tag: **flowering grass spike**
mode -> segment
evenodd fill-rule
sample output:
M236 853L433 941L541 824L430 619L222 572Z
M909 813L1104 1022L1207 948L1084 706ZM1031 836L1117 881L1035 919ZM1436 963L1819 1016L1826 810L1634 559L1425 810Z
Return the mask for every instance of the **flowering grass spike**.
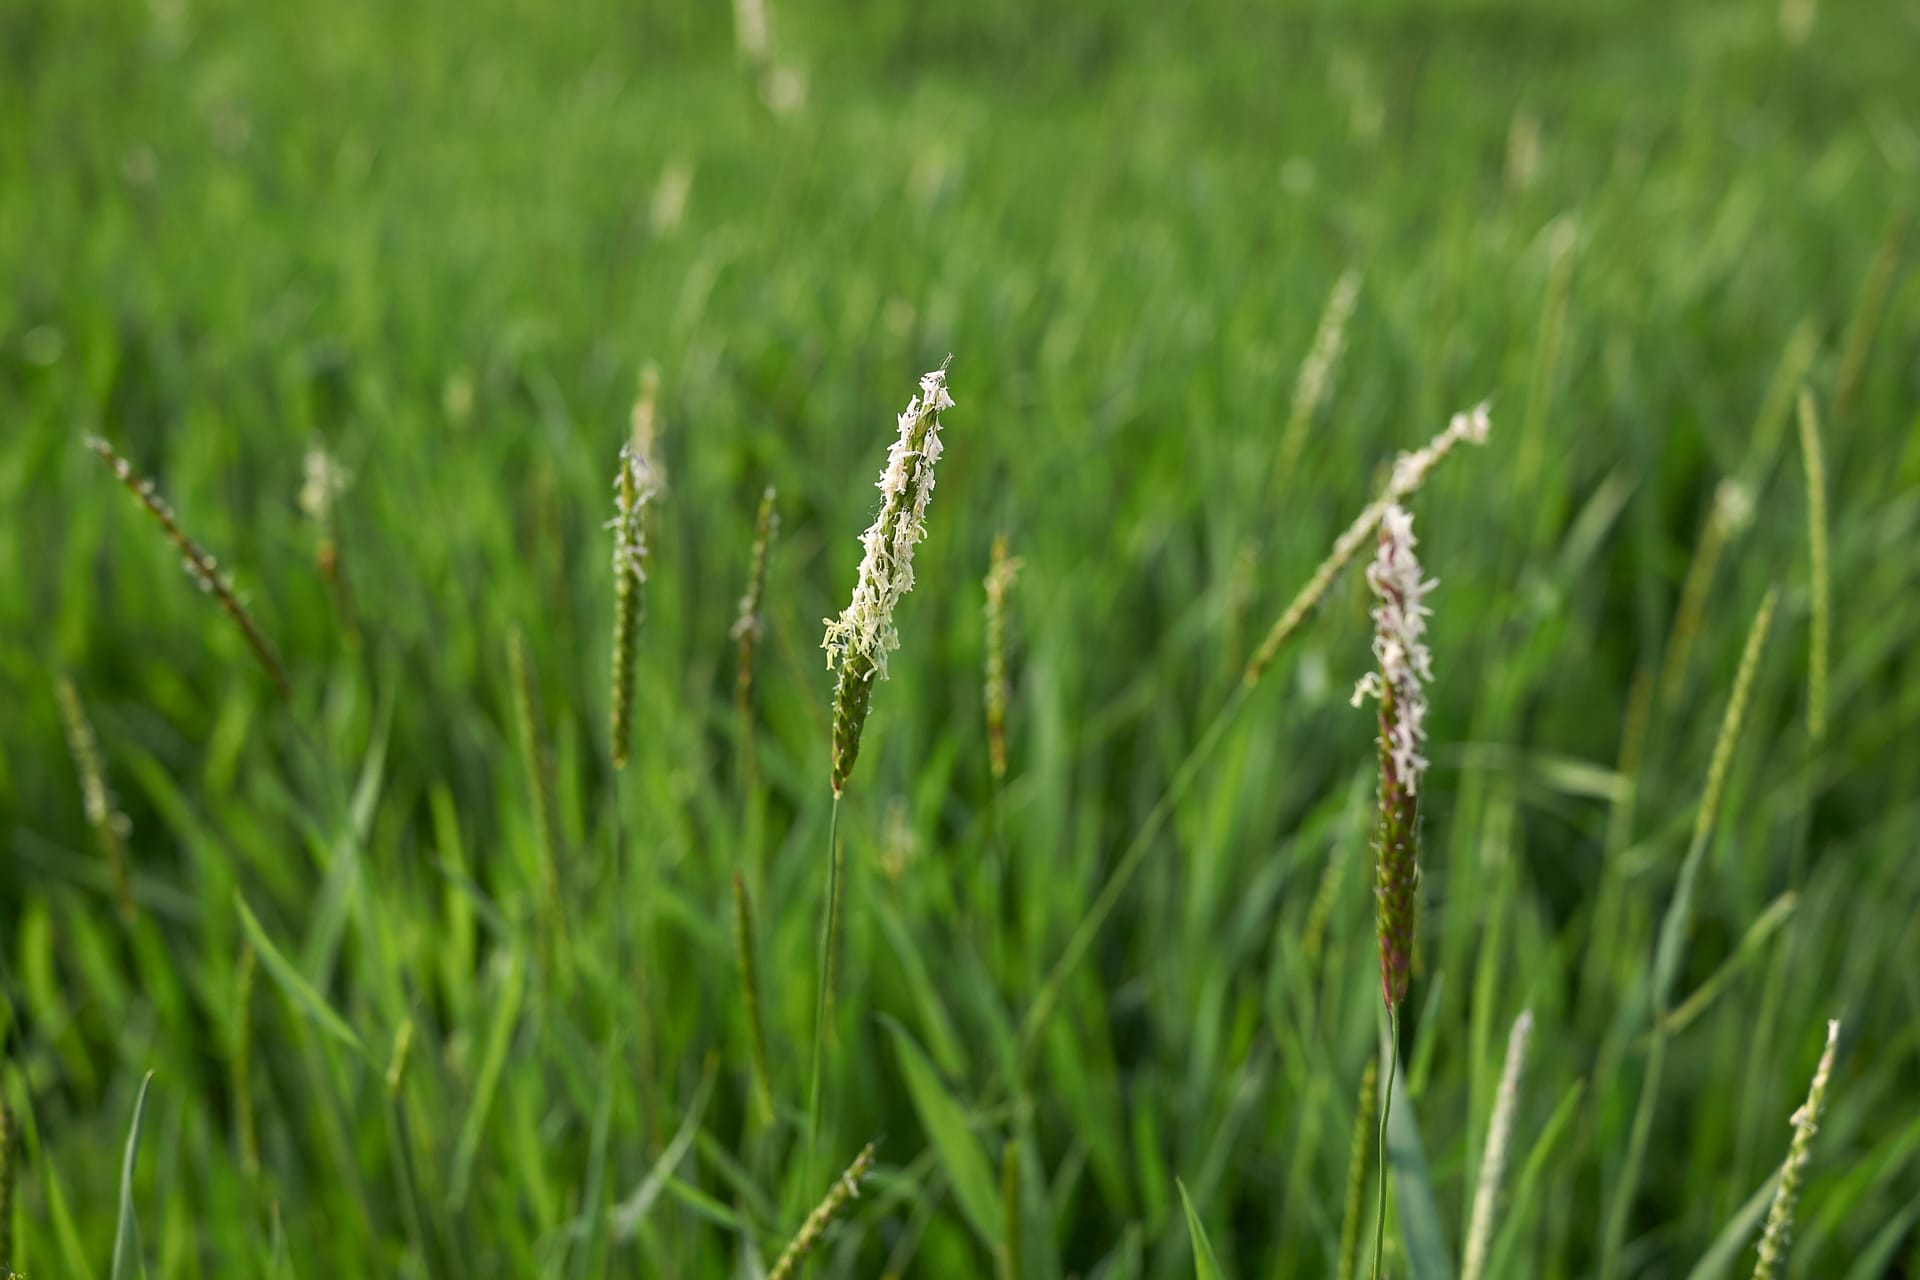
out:
M1790 1118L1794 1131L1786 1160L1781 1170L1759 1246L1754 1280L1772 1280L1783 1271L1791 1243L1794 1215L1801 1184L1811 1152L1811 1145L1824 1111L1826 1094L1836 1055L1839 1021L1829 1021L1825 1045L1805 1102Z
M1376 597L1373 651L1379 668L1358 682L1352 698L1356 708L1369 696L1378 701L1380 769L1378 826L1376 832L1378 931L1383 996L1389 1008L1397 1009L1406 994L1410 969L1418 883L1418 791L1428 761L1421 751L1425 744L1426 684L1432 677L1430 653L1424 641L1425 621L1430 612L1423 602L1436 583L1421 576L1410 515L1395 503L1382 513L1377 554L1366 575Z
M623 768L628 758L636 644L639 624L641 590L646 580L648 551L645 527L646 508L657 491L651 459L637 441L622 445L615 483L615 515L608 525L614 532L613 569L615 580L615 621L612 657L612 699L610 733L615 768Z
M942 452L940 412L954 404L946 386L946 365L921 377L919 390L898 418L899 433L877 485L882 495L881 512L862 538L864 553L850 605L837 619L828 619L823 643L830 669L838 670L833 719L832 787L836 795L842 793L856 759L875 681L887 678L887 658L899 645L893 611L914 584L913 550L926 533L925 516L934 488L934 469Z

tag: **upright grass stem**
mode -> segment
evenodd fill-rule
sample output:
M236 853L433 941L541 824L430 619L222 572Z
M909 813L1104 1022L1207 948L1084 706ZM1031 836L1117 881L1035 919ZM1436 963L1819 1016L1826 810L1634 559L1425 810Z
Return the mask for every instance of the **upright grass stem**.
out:
M1382 1092L1378 1123L1376 1163L1377 1167L1376 1214L1371 1270L1372 1280L1380 1280L1383 1264L1388 1197L1388 1164L1387 1153L1388 1127L1399 1054L1397 1006L1389 1006L1387 1012L1389 1029L1386 1046L1388 1061L1386 1080Z
M1671 997L1698 876L1717 817L1719 806L1777 599L1777 591L1769 590L1753 620L1710 762L1705 789L1673 897L1660 928L1649 980L1652 1032L1640 1093L1629 1133L1627 1150L1604 1221L1598 1275L1604 1280L1619 1277L1626 1237L1651 1135L1667 1047Z
M804 1167L809 1177L813 1176L821 1117L824 1063L827 1049L831 1042L834 1001L832 992L840 908L839 900L841 863L838 836L838 825L841 797L837 792L833 798L829 826L829 851L826 904L820 934L817 965L819 977L816 994L815 1022L808 1094L806 1157Z

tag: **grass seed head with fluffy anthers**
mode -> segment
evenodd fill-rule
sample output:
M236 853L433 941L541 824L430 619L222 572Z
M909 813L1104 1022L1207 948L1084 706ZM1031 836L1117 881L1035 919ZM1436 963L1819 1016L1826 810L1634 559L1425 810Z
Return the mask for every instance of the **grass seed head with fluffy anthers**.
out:
M887 678L887 658L900 644L894 624L894 609L914 584L913 551L926 532L925 517L934 487L934 470L942 451L940 412L954 404L946 386L946 365L922 376L919 390L898 418L898 435L877 485L883 497L880 513L861 539L864 552L851 602L839 618L827 620L823 644L830 668L838 671L833 718L832 786L836 795L843 792L858 752L875 682Z
M1826 1094L1835 1059L1839 1024L1837 1020L1828 1022L1826 1042L1805 1102L1792 1116L1793 1135L1786 1160L1781 1170L1760 1243L1754 1276L1755 1280L1773 1280L1783 1270L1790 1247L1795 1210L1801 1183L1811 1152L1811 1146L1824 1110Z
M1352 699L1355 706L1371 695L1379 704L1379 796L1375 843L1377 864L1378 932L1383 996L1389 1009L1397 1009L1407 990L1417 909L1419 785L1428 763L1421 750L1425 743L1426 683L1432 679L1431 658L1423 638L1428 610L1422 601L1436 584L1422 577L1409 513L1394 503L1381 515L1377 555L1366 575L1376 597L1373 651L1379 668L1358 682Z
M615 481L615 515L607 524L614 531L612 562L615 584L615 617L612 654L612 694L610 720L611 753L616 768L623 768L628 758L636 644L640 618L641 593L646 579L648 552L645 526L647 510L657 491L653 461L643 450L637 438L621 447Z
M268 672L282 701L291 704L292 693L284 668L228 577L221 572L214 558L183 532L169 504L159 496L153 481L137 476L129 462L101 437L88 437L86 446L102 459L159 526L182 559L183 566L204 592L212 594L239 630L260 665Z
M298 507L319 527L320 539L316 549L316 565L323 577L333 581L338 572L338 550L334 534L334 503L344 493L351 479L350 473L338 464L324 448L314 447L306 453L303 466L303 481L298 497Z
M106 782L104 764L95 735L73 683L63 676L56 686L70 749L80 779L85 817L96 836L110 869L118 909L123 921L132 921L137 911L132 893L130 862L126 843L132 824L121 809Z
M875 1153L874 1144L868 1143L808 1217L768 1274L766 1280L785 1280L796 1273L799 1265L818 1244L831 1224L859 1194L859 1185L871 1168Z
M998 534L992 546L990 569L985 581L986 668L985 701L991 771L996 780L1004 778L1007 772L1006 715L1010 694L1006 652L1006 596L1023 563L1019 558L1009 557L1006 535Z

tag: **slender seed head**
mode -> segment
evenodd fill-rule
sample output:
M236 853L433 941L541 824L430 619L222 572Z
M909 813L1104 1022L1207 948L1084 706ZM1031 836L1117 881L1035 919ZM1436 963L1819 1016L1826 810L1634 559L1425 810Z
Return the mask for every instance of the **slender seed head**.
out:
M104 762L96 738L74 684L65 677L60 678L57 689L69 745L80 780L85 815L106 860L113 882L117 907L123 921L131 922L137 913L132 893L130 862L126 842L132 827L106 782Z
M101 437L89 437L85 442L158 525L181 558L183 566L202 591L212 595L240 632L259 664L267 672L283 702L292 704L291 688L280 660L237 592L230 577L220 570L216 560L183 532L170 505L160 497L152 480L139 477L126 459Z
M836 795L842 793L857 756L875 682L887 678L887 658L899 645L893 614L899 602L914 585L913 551L926 532L925 517L934 487L934 469L942 451L940 412L955 404L946 388L946 365L921 377L920 389L897 419L899 433L877 485L883 497L880 512L861 540L864 552L851 602L837 619L827 619L824 643L829 668L838 671L834 705L832 785Z
M1475 1191L1461 1280L1478 1280L1484 1275L1493 1236L1494 1218L1513 1134L1513 1125L1533 1022L1530 1009L1518 1016L1510 1032L1505 1061L1488 1130L1479 1181Z
M1828 1022L1826 1044L1812 1080L1806 1102L1792 1115L1793 1136L1770 1207L1760 1243L1754 1276L1755 1280L1773 1280L1782 1273L1791 1244L1794 1215L1801 1185L1811 1152L1811 1144L1822 1116L1836 1052L1839 1024L1837 1020Z
M1365 1066L1356 1106L1350 1149L1349 1173L1339 1249L1337 1280L1353 1280L1357 1268L1359 1233L1369 1154L1373 1144L1378 1081L1378 1061L1370 1056Z
M1006 535L1000 534L994 539L989 572L985 580L986 667L985 701L991 771L995 779L1003 779L1007 773L1006 717L1010 691L1006 653L1006 596L1023 563L1019 558L1009 557Z
M729 633L736 643L738 655L735 694L736 710L739 716L744 758L750 763L753 725L753 688L758 647L764 628L764 598L769 566L771 545L778 529L775 486L767 485L757 516L746 589L739 603L739 614Z
M827 1229L859 1194L859 1185L871 1168L875 1152L874 1144L868 1143L808 1217L768 1274L766 1280L787 1280L797 1273L799 1265L823 1238Z
M1315 416L1325 401L1346 345L1346 331L1359 294L1361 280L1357 271L1349 269L1340 276L1328 297L1310 348L1298 371L1288 418L1278 453L1278 466L1282 475L1290 471L1297 460Z
M1422 577L1409 514L1395 503L1381 515L1377 555L1366 575L1376 598L1373 652L1379 667L1357 683L1352 700L1356 707L1369 696L1378 700L1380 785L1375 839L1378 930L1383 996L1390 1009L1397 1009L1407 990L1417 909L1419 785L1429 761L1420 753L1425 744L1426 684L1432 679L1431 658L1423 637L1428 610L1422 601L1437 583Z
M1831 626L1831 584L1829 560L1826 473L1817 406L1810 391L1802 387L1798 402L1799 430L1806 484L1811 595L1809 657L1808 730L1815 743L1824 739L1827 716L1827 687Z
M611 752L616 769L625 767L631 730L635 654L641 611L641 599L648 563L646 520L648 506L658 492L651 456L643 451L637 439L622 446L615 481L615 515L607 524L613 531L613 569L615 585L615 617L612 654Z
M742 874L735 870L732 880L734 904L735 939L747 1018L753 1073L753 1091L756 1107L763 1121L770 1122L774 1117L770 1080L769 1058L765 1036L755 930L750 897Z

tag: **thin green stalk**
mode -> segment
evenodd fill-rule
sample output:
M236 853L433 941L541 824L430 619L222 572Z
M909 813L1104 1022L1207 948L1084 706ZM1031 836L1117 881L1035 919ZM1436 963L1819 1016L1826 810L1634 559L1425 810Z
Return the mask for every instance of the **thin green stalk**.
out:
M1380 1280L1388 1194L1387 1136L1398 1058L1397 1008L1389 1005L1388 1070L1381 1100L1377 1146L1377 1206L1371 1274L1374 1280Z
M835 792L830 816L827 897L819 944L816 1013L808 1098L805 1171L810 1186L815 1179L815 1158L820 1125L823 1065L826 1051L832 1039L828 1025L833 1007L831 988L834 975L833 953L838 925L840 856L837 835L841 795Z

